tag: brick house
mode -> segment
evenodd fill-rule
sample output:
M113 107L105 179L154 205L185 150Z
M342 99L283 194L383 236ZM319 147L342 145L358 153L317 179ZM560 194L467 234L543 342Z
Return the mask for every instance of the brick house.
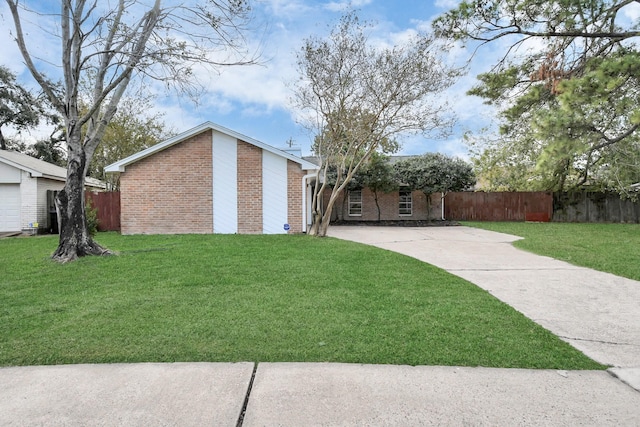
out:
M0 150L0 232L18 232L22 231L35 232L45 232L53 229L57 230L57 224L53 224L56 218L55 213L54 194L65 186L67 172L65 168L40 160L19 152L7 150ZM85 185L88 190L104 190L105 184L98 180L89 177L85 178Z
M373 191L368 188L364 188L356 190L345 190L339 195L332 212L331 217L331 222L369 222L378 221L378 205L380 209L380 221L400 222L405 221L427 221L440 220L443 216L443 201L440 193L432 194L428 202L425 194L420 190L409 191L401 186L398 190L386 193L379 191L377 195L378 201L376 206L376 196ZM417 156L391 156L387 159L391 164ZM323 197L323 207L328 205L331 193L330 185L325 191ZM314 163L320 163L317 157L309 156L304 159Z
M438 220L442 219L442 201L440 193L432 194L428 204L425 194L421 191L409 191L401 189L388 193L378 192L378 204L380 208L380 220L397 222L406 221L417 221ZM360 190L349 190L340 195L334 206L331 220L342 222L366 222L378 220L378 211L374 193L368 187ZM329 203L330 190L325 193L323 201L325 206Z
M104 168L107 173L120 173L121 209L121 234L168 234L191 233L260 234L297 233L306 231L308 214L310 174L318 167L299 157L213 123L207 122Z

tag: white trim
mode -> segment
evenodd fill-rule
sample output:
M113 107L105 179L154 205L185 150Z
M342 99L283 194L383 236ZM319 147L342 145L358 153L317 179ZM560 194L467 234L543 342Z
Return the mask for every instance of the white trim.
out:
M302 232L305 233L307 232L307 228L308 220L307 216L308 214L307 210L308 198L308 181L310 178L314 178L318 175L315 173L311 174L307 174L302 177Z
M237 173L237 139L224 134L213 132L212 145L212 193L213 233L222 234L234 234L238 232L238 196Z
M248 143L279 156L300 164L303 170L315 170L319 167L312 163L284 151L252 138L211 122L208 121L202 124L184 132L137 153L111 164L105 167L105 172L112 173L125 172L127 166L151 155L170 147L207 130L213 130L227 135L234 138Z

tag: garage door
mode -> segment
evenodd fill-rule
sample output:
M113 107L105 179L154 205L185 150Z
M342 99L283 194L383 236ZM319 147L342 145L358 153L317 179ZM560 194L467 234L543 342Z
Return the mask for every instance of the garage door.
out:
M0 184L0 232L13 231L21 231L20 216L20 184Z

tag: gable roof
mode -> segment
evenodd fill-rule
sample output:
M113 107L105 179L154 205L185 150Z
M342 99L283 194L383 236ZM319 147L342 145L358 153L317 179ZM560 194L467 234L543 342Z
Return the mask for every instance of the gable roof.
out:
M105 172L110 173L124 172L127 166L181 142L189 138L208 130L213 130L227 135L250 144L279 156L300 164L303 170L317 170L318 166L290 153L224 127L209 121L168 139L148 148L109 165L104 168Z
M34 177L42 177L62 181L66 181L66 169L61 167L27 155L19 152L6 150L0 150L0 162L16 168L30 173Z
M50 179L65 182L67 174L67 169L56 165L30 156L19 152L7 150L0 150L0 162L27 172L33 177ZM94 178L86 177L85 184L91 187L101 188L105 188L105 183Z

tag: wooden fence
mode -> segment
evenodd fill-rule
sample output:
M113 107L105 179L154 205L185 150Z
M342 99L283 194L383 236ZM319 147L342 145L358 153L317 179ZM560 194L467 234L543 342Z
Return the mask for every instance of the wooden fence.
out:
M534 221L549 222L553 217L553 194L549 192L459 192L447 194L445 198L445 216L447 220L472 221Z
M446 220L469 221L533 221L546 222L552 220L556 222L623 222L640 223L640 203L622 199L616 194L590 193L585 192L567 193L537 192L461 192L447 194L445 198L445 216ZM120 231L120 192L86 192L86 197L97 210L98 216L99 231Z
M101 231L120 231L120 192L93 192L87 191L85 194L86 200L90 202L92 207L97 210L98 230Z
M595 222L640 223L640 202L627 199L621 199L619 195L614 193L578 192L571 192L569 193L554 193L554 211L553 220L559 222Z

